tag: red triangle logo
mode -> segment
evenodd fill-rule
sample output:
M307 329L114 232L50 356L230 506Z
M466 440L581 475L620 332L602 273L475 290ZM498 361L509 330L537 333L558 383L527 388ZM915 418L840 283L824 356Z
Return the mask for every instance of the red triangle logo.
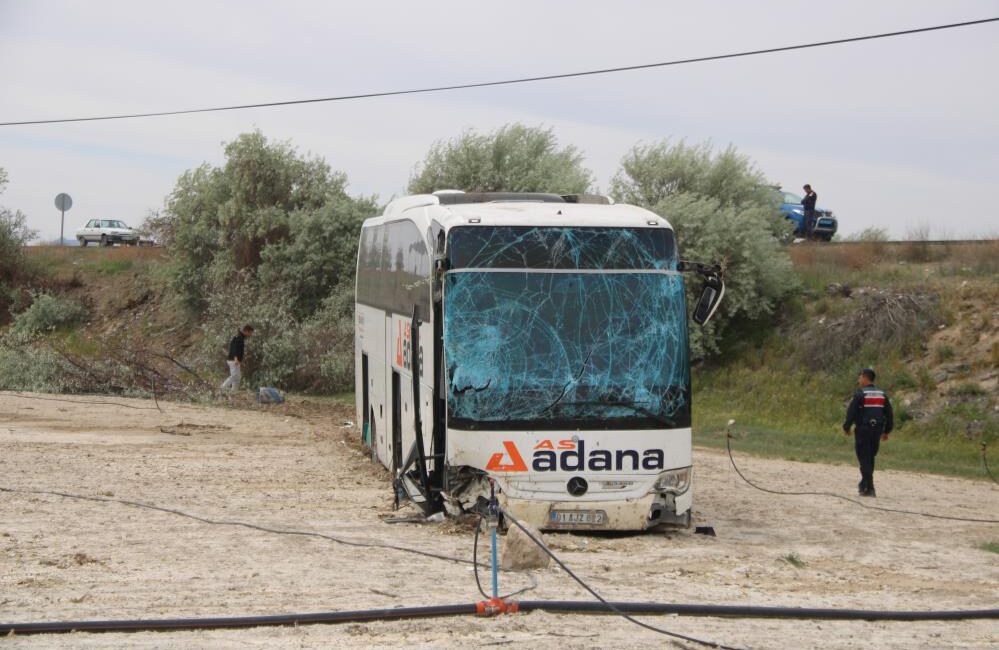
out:
M509 457L511 462L508 464L504 463L504 453L494 453L487 464L485 469L498 472L523 472L527 471L527 467L515 444L511 441L504 441L503 443L506 453Z

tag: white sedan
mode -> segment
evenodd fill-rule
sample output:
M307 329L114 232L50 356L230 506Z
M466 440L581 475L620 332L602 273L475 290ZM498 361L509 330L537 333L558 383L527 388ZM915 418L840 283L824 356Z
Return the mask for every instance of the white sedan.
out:
M140 233L119 220L99 219L92 219L82 228L76 231L76 237L80 245L85 247L90 242L98 243L103 246L110 246L117 242L130 245L137 245L140 240Z

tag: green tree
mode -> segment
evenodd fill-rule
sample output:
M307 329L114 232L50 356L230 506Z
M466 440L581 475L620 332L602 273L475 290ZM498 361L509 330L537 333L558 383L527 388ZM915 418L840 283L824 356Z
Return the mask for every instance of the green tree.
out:
M316 311L337 286L346 283L352 285L355 271L360 227L364 219L378 213L374 199L336 198L326 205L313 210L298 210L288 215L289 238L279 246L269 246L263 249L262 260L257 273L261 283L271 286L279 286L288 293L295 315L304 317Z
M203 307L203 301L212 290L223 287L238 277L254 279L267 251L272 258L279 257L281 247L306 247L346 239L354 249L361 219L375 212L373 199L354 199L346 193L347 177L341 172L333 172L321 158L301 156L289 142L269 142L259 131L241 135L225 146L226 163L220 168L205 164L182 175L167 200L164 211L150 220L149 226L161 235L169 246L174 268L174 286L193 307ZM326 288L341 281L345 266L323 266L336 277L310 278ZM316 308L323 296L314 296L303 308ZM277 274L293 275L296 269L288 269Z
M409 193L427 193L443 189L458 189L468 191L490 191L584 193L590 188L593 179L590 171L584 168L582 154L573 146L560 147L552 130L539 127L528 127L518 123L505 126L490 134L483 134L467 131L451 141L436 141L409 181Z
M24 245L37 234L27 227L26 215L20 211L0 206L0 325L10 319L10 312L16 298L16 282L27 274L25 257L23 250ZM4 192L8 183L8 176L5 169L0 168L0 195Z
M762 205L773 207L776 215L776 201L765 177L749 158L730 146L716 154L709 142L690 146L682 141L675 143L665 140L652 144L638 145L625 155L612 183L612 193L623 202L646 206L658 205L667 198L683 194L691 194L716 199L721 205L742 206Z
M362 221L378 212L374 198L348 196L346 174L335 172L320 158L300 155L290 143L268 141L259 131L241 135L225 146L226 163L219 168L206 164L182 174L162 211L150 217L146 224L166 242L171 259L170 282L197 316L205 335L201 352L206 358L217 358L239 325L251 322L257 330L248 364L249 378L288 388L331 390L344 388L344 368L352 367L352 294L357 245Z
M675 229L683 259L721 263L725 272L726 290L725 299L712 321L705 328L691 327L691 349L693 358L705 358L720 351L724 338L739 339L741 334L767 326L779 305L796 292L798 286L789 257L781 242L788 230L780 216L777 204L765 178L748 157L740 154L731 146L716 155L709 144L690 146L682 142L674 144L665 141L655 144L637 146L624 157L621 168L612 182L612 193L616 200L644 206L667 218ZM689 281L688 308L700 292L700 282L692 277Z

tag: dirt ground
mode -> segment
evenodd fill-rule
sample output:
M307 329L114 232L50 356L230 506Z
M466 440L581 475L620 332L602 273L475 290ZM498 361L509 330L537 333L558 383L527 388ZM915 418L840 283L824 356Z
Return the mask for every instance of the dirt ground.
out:
M147 502L207 517L325 533L360 541L381 541L470 559L471 529L453 524L395 524L387 474L370 462L357 443L350 409L299 402L266 411L161 403L162 412L145 400L73 397L62 403L0 393L0 487L51 490ZM479 600L470 566L395 551L351 547L326 540L210 525L173 515L117 504L0 491L0 622L268 614L466 603ZM999 556L978 547L999 540L999 526L945 521L867 510L832 498L774 497L750 488L733 473L724 454L699 448L695 454L695 524L714 526L717 538L682 531L665 534L604 535L546 534L545 539L566 563L604 595L613 600L924 610L999 607ZM532 613L488 619L470 617L360 624L201 632L48 635L4 638L3 648L284 648L537 646L558 644L559 649L663 646L665 639L615 616L574 616ZM747 620L669 616L645 619L677 632L745 648L989 648L999 646L999 625L994 621L900 623ZM999 485L894 471L878 474L879 505L978 518L999 518ZM749 477L775 489L827 490L850 495L858 478L853 468L746 458L741 462ZM500 576L503 590L539 583L526 599L590 599L562 571L550 569Z

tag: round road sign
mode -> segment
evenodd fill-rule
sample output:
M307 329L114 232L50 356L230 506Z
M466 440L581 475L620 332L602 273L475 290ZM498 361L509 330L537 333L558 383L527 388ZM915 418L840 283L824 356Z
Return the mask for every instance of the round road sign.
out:
M61 193L56 196L55 201L55 205L59 210L64 212L69 210L72 206L72 198L67 193Z

